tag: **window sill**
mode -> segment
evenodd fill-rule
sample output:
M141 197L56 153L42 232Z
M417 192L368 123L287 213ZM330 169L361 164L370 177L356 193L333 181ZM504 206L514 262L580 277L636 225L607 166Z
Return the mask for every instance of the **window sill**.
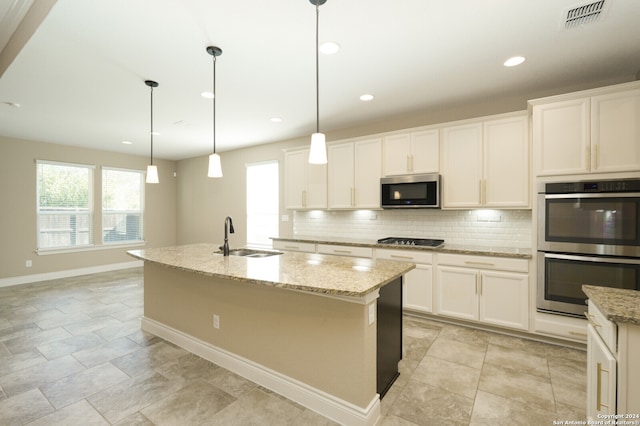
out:
M146 241L138 241L140 242L122 243L110 243L99 245L90 245L86 246L69 248L64 248L38 249L34 252L38 255L46 255L61 254L85 252L107 250L129 248L143 247L146 245Z

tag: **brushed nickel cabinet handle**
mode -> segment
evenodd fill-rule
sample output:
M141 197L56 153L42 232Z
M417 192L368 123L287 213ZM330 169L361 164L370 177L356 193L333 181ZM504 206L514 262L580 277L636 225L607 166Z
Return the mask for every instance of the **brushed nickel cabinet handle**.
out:
M585 338L587 337L587 333L580 332L574 331L568 331L568 334L574 336Z
M413 260L413 257L411 256L392 255L389 256L393 258L404 259Z
M463 263L470 265L474 265L491 266L495 266L495 264L490 262L486 262L470 261L466 261Z
M341 253L350 254L353 252L349 250L345 250L335 249L333 250L331 250L335 253Z
M588 320L591 325L595 328L600 327L602 327L602 325L598 324L595 320L595 319L594 315L587 313L589 312L584 312L584 314Z
M610 373L608 370L602 368L602 365L599 361L597 364L597 398L596 405L597 411L601 411L602 407L609 408L607 404L602 403L602 372Z

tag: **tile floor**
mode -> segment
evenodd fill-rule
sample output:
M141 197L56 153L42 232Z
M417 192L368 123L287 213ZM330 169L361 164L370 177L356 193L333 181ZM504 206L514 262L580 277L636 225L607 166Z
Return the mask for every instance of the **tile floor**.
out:
M0 425L330 425L334 423L307 409L165 341L140 331L140 318L143 312L143 289L142 268L137 268L0 289ZM381 426L408 425L552 425L554 420L584 420L586 352L411 317L404 317L404 352L400 377L383 400Z

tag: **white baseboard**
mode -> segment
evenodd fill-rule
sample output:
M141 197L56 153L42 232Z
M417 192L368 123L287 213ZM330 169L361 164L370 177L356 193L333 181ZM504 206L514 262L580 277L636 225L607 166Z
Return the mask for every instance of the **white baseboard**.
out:
M97 273L106 272L143 266L144 262L140 260L110 264L67 270L45 273L20 276L0 279L0 287L4 287L30 283L64 278Z
M142 330L160 337L183 348L184 349L252 381L343 425L366 426L374 426L381 416L379 396L377 394L366 408L359 407L299 381L208 343L154 320L142 317Z

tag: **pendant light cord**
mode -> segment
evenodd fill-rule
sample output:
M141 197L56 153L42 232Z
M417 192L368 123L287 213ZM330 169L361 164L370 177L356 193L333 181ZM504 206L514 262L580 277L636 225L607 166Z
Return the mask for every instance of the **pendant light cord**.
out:
M213 61L213 85L212 83L213 89L213 154L217 153L216 152L216 119L216 55L212 53Z
M316 133L320 133L319 128L320 130L319 121L319 1L316 1Z
M151 126L150 138L151 140L151 153L150 164L153 165L153 114L153 86L150 86L151 94L150 98L150 102L151 120L150 118Z

